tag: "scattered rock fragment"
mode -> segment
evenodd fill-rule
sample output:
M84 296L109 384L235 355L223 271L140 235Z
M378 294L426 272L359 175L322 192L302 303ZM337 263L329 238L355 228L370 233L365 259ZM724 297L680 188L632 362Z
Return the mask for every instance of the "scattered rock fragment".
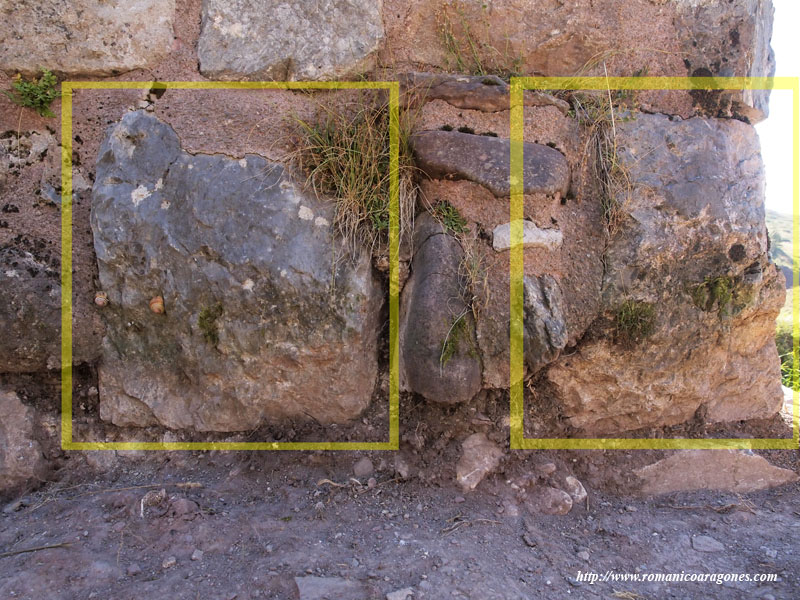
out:
M569 494L573 501L573 504L578 504L584 501L587 497L587 493L582 483L574 476L566 476L564 485L565 491Z
M539 464L535 467L535 471L539 476L546 477L552 474L557 470L557 466L552 462L547 462Z
M340 577L329 577L305 576L303 577L295 577L294 581L297 588L298 600L362 600L368 596L367 591L361 583Z
M526 503L530 512L551 515L564 515L570 512L573 505L572 497L566 492L562 490L548 486L537 486L531 490L529 499Z
M699 552L708 552L706 553L720 552L725 550L725 546L713 537L704 535L694 536L691 541L693 549Z
M46 465L39 442L35 438L34 433L33 410L22 403L15 392L0 389L0 460L0 497L12 494L32 481L42 478Z
M373 473L374 469L373 465L371 461L368 457L362 457L354 464L353 471L355 477L360 478L369 477Z
M658 495L681 491L706 490L717 490L735 493L746 493L790 483L798 480L798 475L792 471L772 465L763 457L749 451L733 450L687 450L678 452L653 464L641 468L633 471L641 480L640 493L644 495Z
M540 228L530 221L522 220L523 230L523 248L542 248L547 250L554 251L561 247L563 240L563 236L560 230L554 229L544 229ZM511 223L506 223L496 227L493 231L493 238L492 242L494 250L499 252L509 250L511 246Z
M198 505L194 501L184 498L177 498L171 502L168 513L169 516L173 518L180 518L186 520L190 520L195 517L199 509Z
M484 433L476 433L471 435L462 442L462 454L456 467L457 481L465 491L473 490L483 479L487 475L494 471L498 466L503 455L502 449L493 442L488 439Z
M394 459L394 469L396 474L402 479L407 479L410 474L410 467L407 461L400 453L396 453Z
M408 600L412 598L414 594L412 588L405 588L392 592L386 594L386 600Z

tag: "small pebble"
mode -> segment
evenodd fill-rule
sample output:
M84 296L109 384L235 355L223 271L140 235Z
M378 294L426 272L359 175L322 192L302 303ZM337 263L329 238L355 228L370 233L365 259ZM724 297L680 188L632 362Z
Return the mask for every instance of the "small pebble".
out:
M373 473L374 469L373 465L370 459L366 457L363 457L354 464L353 469L354 475L357 477L368 477Z
M164 569L168 569L173 567L177 565L177 560L174 556L170 556L166 558L165 558L163 562L162 563L162 568Z
M139 565L134 563L134 564L129 565L126 570L126 574L129 576L134 576L140 573L141 573L141 569Z
M10 514L19 510L24 506L22 500L17 500L10 503L3 508L3 512L6 514Z
M196 549L192 552L191 559L193 561L197 561L202 560L204 554L202 550Z

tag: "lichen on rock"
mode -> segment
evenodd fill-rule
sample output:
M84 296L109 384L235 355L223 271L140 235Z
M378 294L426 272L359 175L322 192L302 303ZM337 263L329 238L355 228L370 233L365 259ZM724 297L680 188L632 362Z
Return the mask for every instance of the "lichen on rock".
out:
M197 45L201 72L209 78L228 79L267 79L282 80L329 79L369 67L371 56L383 39L382 0L323 0L312 5L302 2L285 2L274 0L256 3L240 0L203 0L202 31Z
M561 358L546 371L570 424L579 429L603 434L687 422L700 408L708 421L717 422L771 417L779 410L782 400L777 353L775 347L775 318L783 301L783 277L768 257L763 202L764 187L763 170L753 127L739 121L697 118L681 121L661 115L642 115L617 125L622 162L632 180L632 193L619 201L625 216L624 224L610 240L605 256L604 300L611 310L631 298L654 307L646 342L614 346L613 335L586 340L571 356Z
M144 111L129 112L109 133L99 153L91 219L99 268L99 280L110 301L102 313L107 327L99 373L102 417L118 425L160 424L173 428L225 431L253 429L268 419L312 416L319 422L341 422L357 416L369 402L376 378L378 314L383 301L366 253L345 261L345 248L331 229L333 204L302 192L281 165L252 154L238 160L222 155L191 155L182 150L173 129ZM164 314L153 314L147 302L159 294L167 308ZM325 219L304 219L305 211Z

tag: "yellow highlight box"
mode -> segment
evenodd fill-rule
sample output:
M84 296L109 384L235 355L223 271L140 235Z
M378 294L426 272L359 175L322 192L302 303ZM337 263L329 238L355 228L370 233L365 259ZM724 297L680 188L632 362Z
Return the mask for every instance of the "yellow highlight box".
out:
M62 295L61 328L61 394L62 406L61 437L63 450L354 450L397 450L399 446L399 239L399 83L395 81L367 82L226 82L188 81L166 82L149 81L117 82L65 82L61 84L62 100L62 133L61 284ZM82 89L184 89L207 90L211 89L252 90L333 90L384 89L389 91L390 172L389 234L390 282L389 301L390 323L390 381L389 442L77 442L73 441L72 416L72 322L73 316L72 279L72 99L74 91Z
M800 290L797 286L800 261L800 181L798 167L800 155L800 107L799 78L793 77L516 77L511 79L510 141L510 174L511 190L510 213L511 231L510 272L510 444L512 449L581 449L590 450L613 449L797 449L800 442L800 381L793 381L792 438L706 439L673 438L669 439L595 438L524 438L523 378L524 374L523 345L523 126L524 121L523 98L525 89L540 90L761 90L770 89L791 90L793 94L793 278L794 283L792 303L793 323L793 354L795 373L800 359L798 340L800 333Z

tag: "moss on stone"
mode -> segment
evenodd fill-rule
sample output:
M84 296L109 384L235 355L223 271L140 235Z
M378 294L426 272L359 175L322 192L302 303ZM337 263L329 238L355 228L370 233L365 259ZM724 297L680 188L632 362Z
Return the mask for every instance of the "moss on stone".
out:
M465 343L468 347L466 354L472 358L478 359L478 353L473 340L474 336L474 328L471 321L468 318L468 313L464 312L455 319L450 328L447 336L443 342L440 357L440 367L444 367L450 360L459 353Z
M650 336L655 329L655 306L650 303L628 299L617 310L615 316L615 340L619 343L629 344L629 345L638 343Z
M695 305L702 310L709 312L716 310L720 317L730 316L736 283L735 279L731 276L726 275L724 276L711 276L707 277L700 283L690 289L690 294Z
M210 306L204 307L201 311L198 318L198 325L206 341L215 347L219 344L219 330L217 320L223 313L223 308L220 302Z

